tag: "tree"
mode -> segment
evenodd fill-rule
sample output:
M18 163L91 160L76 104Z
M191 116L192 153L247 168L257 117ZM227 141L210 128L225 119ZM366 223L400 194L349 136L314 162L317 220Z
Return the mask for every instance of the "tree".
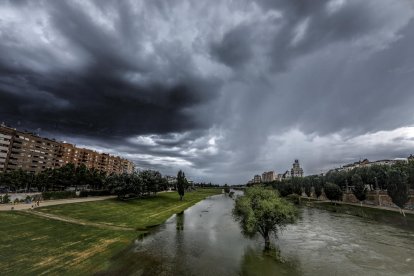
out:
M414 161L410 161L408 165L407 171L408 177L408 184L409 184L411 189L414 189Z
M322 190L323 186L322 179L318 177L314 177L312 181L315 193L316 198L319 198L322 194Z
M293 177L292 180L292 187L293 193L297 194L300 197L302 194L302 179L298 177Z
M342 200L342 192L339 186L333 183L326 183L324 187L324 191L327 198L332 201L335 200Z
M406 203L408 202L409 198L409 186L407 183L407 175L403 172L398 171L398 170L393 169L389 171L388 176L388 185L387 192L390 197L391 197L393 203L399 207L400 208L400 212L405 216L403 209Z
M162 183L162 177L160 172L152 170L144 170L139 173L139 175L142 181L143 186L146 187L146 192L147 190L148 194L153 193L155 196L157 192Z
M73 178L75 186L75 190L78 190L78 186L85 186L90 183L89 180L89 171L85 164L81 164L75 168L74 176Z
M230 193L230 188L226 183L224 186L224 191L226 194Z
M361 176L357 173L352 176L352 184L354 185L354 189L353 187L352 191L355 196L360 202L361 206L363 201L366 199L367 195L367 190Z
M177 190L180 197L180 200L182 200L184 195L187 184L187 180L186 180L184 172L180 170L177 175Z
M239 223L242 229L243 234L248 237L253 237L259 233L265 240L265 250L270 250L270 235L273 234L277 237L277 232L290 223L294 223L297 217L297 210L293 205L280 197L276 192L259 187L247 188L244 196L239 197L236 199L235 206L233 210L233 214L235 218Z
M292 188L292 186L289 181L283 181L280 183L275 183L273 186L274 188L278 190L280 195L283 197L285 197L293 193Z
M304 178L303 181L304 190L305 194L309 197L311 196L311 179L307 178Z
M378 185L378 188L382 190L386 190L387 188L387 175L388 167L384 165L374 165L370 167L370 171L373 173L374 177L374 183Z

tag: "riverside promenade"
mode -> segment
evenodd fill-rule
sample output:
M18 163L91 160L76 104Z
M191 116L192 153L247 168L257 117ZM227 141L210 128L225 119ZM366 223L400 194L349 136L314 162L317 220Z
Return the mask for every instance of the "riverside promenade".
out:
M382 206L365 204L363 203L362 205L358 203L354 203L339 201L319 200L313 200L310 202L318 204L323 203L334 203L340 205L345 205L360 207L365 208L369 208L374 209L391 211L400 213L400 209L395 207ZM403 209L405 214L413 214L414 216L414 210L407 209ZM308 198L306 197L301 197L301 199L305 203Z
M56 205L75 203L87 202L105 200L109 199L116 198L116 196L102 196L98 197L93 197L77 198L67 199L51 200L41 201L39 206L37 207L42 207ZM35 202L31 202L33 203L25 203L11 204L13 203L5 204L1 204L0 207L0 211L9 211L13 209L14 210L27 210L32 208L33 205L36 210Z

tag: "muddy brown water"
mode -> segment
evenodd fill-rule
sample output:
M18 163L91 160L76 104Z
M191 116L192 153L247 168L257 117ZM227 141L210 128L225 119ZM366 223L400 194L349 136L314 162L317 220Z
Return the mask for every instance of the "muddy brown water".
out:
M239 225L232 219L231 212L234 204L234 200L222 194L205 199L184 212L172 217L146 237L135 240L131 246L113 258L110 267L103 275L273 275L414 275L414 229L404 229L344 214L340 214L306 207L302 208L300 218L296 224L287 227L274 242L276 249L270 254L263 254L263 242L261 238L247 239L241 234Z

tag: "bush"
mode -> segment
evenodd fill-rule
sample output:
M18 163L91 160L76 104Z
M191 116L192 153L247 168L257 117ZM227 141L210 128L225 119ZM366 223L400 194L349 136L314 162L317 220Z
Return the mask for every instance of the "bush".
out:
M76 192L74 191L53 191L49 192L44 192L43 191L42 196L44 200L61 199L73 198L76 197Z
M88 197L88 191L84 190L82 190L81 192L80 190L79 197Z
M8 194L4 195L1 199L1 195L0 198L2 203L6 204L10 202L10 196Z
M297 194L291 194L287 196L286 195L286 199L297 205L300 204L300 196Z
M79 197L97 196L106 196L111 195L111 192L108 190L92 190L88 191L85 190L81 191L80 192Z

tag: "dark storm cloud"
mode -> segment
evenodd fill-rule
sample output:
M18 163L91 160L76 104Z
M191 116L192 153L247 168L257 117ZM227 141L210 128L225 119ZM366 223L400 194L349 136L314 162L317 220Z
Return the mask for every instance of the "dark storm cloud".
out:
M221 41L212 46L212 53L217 56L219 60L229 66L233 66L237 67L248 61L252 56L252 50L250 46L252 41L251 33L254 32L254 29L247 26L240 25L231 30L226 33Z
M194 1L157 1L5 1L0 4L0 120L19 128L26 128L42 134L130 158L143 168L158 168L171 175L179 168L185 168L189 175L199 180L229 182L246 181L251 175L266 170L285 171L299 157L308 173L363 157L371 159L401 157L413 147L414 104L414 56L411 52L414 41L414 7L411 1L373 0L326 0Z
M52 67L53 57L43 50L38 54L36 49L29 53L30 49L14 50L8 45L2 45L2 52L16 55L4 55L1 59L1 99L0 106L2 117L12 124L20 121L25 127L34 128L42 127L60 133L68 133L91 136L105 135L109 137L147 133L165 133L205 127L204 123L197 120L194 115L184 110L207 102L215 95L214 83L192 74L190 61L181 52L180 45L165 50L161 44L159 58L169 67L174 67L174 71L166 74L173 80L168 84L161 79L148 77L148 81L144 84L134 83L133 76L144 77L160 73L153 62L140 57L142 49L139 39L139 26L134 25L134 16L125 3L116 8L119 19L116 23L116 32L109 33L98 26L94 20L79 7L63 1L56 2L52 1L46 4L50 23L54 30L68 42L69 50L80 56L81 62L85 64L80 68L59 68L46 73L37 71L25 62L24 58L29 54L31 59ZM8 41L18 39L6 34ZM137 41L129 41L133 36ZM204 89L209 89L209 93L204 93ZM101 8L106 10L105 4ZM169 55L168 51L175 52ZM23 81L24 85L18 84Z

